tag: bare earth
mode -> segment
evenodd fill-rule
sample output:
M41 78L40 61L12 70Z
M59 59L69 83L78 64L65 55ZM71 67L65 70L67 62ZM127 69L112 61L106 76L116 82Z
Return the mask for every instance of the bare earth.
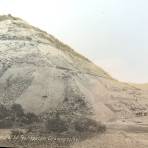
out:
M126 123L110 123L109 125L108 123L108 128L105 134L99 135L95 137L82 142L74 145L72 148L147 148L148 146L148 125L144 124L140 124Z

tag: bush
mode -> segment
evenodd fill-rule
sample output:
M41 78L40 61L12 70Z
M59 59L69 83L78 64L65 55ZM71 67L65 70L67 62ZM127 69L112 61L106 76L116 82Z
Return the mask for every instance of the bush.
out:
M13 121L12 121L8 119L2 119L4 120L0 120L0 128L11 128L13 125Z
M101 132L101 133L105 131L106 130L106 126L91 119L85 118L82 118L78 119L78 120L74 122L75 130L79 132Z
M24 111L21 105L19 104L13 104L11 108L12 113L16 116L18 117L22 117L24 115Z
M12 130L10 136L13 137L18 137L24 134L22 131L18 130Z
M38 116L33 113L28 113L26 114L25 114L23 119L22 120L23 123L27 124L31 124L35 122L38 122Z
M0 119L4 119L5 117L9 116L10 112L4 105L0 104Z
M26 125L31 124L35 122L39 122L38 116L33 113L24 113L24 111L21 105L19 104L14 104L7 109L5 105L0 104L0 128L11 128L13 126L18 127L22 126L26 124Z
M48 119L47 124L46 122L46 127L49 132L55 132L60 133L68 130L68 125L67 127L66 121L63 120L59 118L54 118L56 119Z

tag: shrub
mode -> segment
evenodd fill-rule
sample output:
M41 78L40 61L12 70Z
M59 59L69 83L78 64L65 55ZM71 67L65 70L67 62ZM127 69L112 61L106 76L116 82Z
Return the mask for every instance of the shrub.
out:
M54 118L56 119L48 119L47 124L46 122L46 127L49 132L55 132L60 133L68 130L68 125L67 127L66 121L63 120L59 118Z
M106 126L91 119L85 118L82 118L78 119L78 120L74 122L75 130L79 132L101 132L101 133L105 131L106 130Z
M24 134L22 131L18 130L12 130L10 136L12 137L16 137L20 136Z
M24 111L21 105L19 104L14 104L11 106L11 110L13 114L14 112L14 115L18 117L22 117L24 115Z
M4 105L0 104L0 119L3 119L9 115L11 113L9 111Z
M35 122L38 122L38 116L33 113L32 113L28 112L30 113L25 114L23 119L22 120L23 123L27 124L31 124Z
M9 128L13 126L14 125L15 127L19 127L24 125L27 124L25 125L31 124L35 122L39 122L38 116L33 113L24 113L24 111L21 105L19 104L13 104L8 110L5 105L0 104L0 128Z
M0 128L11 128L13 125L13 121L12 121L8 119L2 119L4 120L0 120Z

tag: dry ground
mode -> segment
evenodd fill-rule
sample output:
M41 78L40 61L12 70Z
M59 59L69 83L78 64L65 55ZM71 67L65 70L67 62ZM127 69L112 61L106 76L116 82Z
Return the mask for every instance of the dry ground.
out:
M148 119L147 119L143 117L138 117L140 118L135 118L125 121L118 121L114 122L106 123L107 127L107 131L103 134L98 135L89 139L85 140L81 142L75 143L74 145L70 146L61 146L61 148L85 148L148 148L148 125L147 123ZM0 136L2 139L2 136L6 138L7 137L10 135L10 129L0 130ZM43 145L38 144L38 145L35 146L36 148L56 148L53 146L54 147L45 144ZM1 143L1 146L13 146L6 143ZM34 147L34 146L34 145L30 145L30 147ZM29 143L28 146L26 147L29 147Z

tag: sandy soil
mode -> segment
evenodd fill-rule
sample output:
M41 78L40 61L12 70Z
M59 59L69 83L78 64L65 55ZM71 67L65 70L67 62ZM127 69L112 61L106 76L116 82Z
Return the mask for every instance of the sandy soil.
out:
M90 139L84 141L79 143L78 143L71 147L74 148L148 148L148 125L145 123L139 123L141 124L130 122L117 122L113 123L108 123L107 125L107 129L106 133L102 134Z
M81 142L75 144L70 148L148 148L148 124L145 123L148 123L146 118L140 117L142 118L134 118L128 121L118 121L114 122L106 123L107 129L105 133L96 136ZM0 130L0 139L9 137L10 133L10 129L6 129L4 130ZM3 144L1 141L0 146L12 146L7 143ZM138 122L139 120L144 122ZM43 148L46 147L42 145ZM37 146L40 147L40 145ZM66 148L65 146L64 148Z

